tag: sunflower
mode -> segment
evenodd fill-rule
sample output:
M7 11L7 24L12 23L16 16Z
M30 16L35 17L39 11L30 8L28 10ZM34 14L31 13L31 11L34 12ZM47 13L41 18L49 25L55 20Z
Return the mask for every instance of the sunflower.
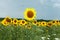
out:
M35 20L31 23L34 25L37 25L37 20Z
M24 13L24 18L29 21L35 19L36 15L36 13L35 9L31 8L27 8Z
M59 26L60 24L60 20L58 24Z
M60 24L60 19L59 22Z
M44 21L42 21L41 24L41 26L46 26L48 24Z
M13 22L12 21L12 19L11 18L7 16L4 20L9 23Z
M25 28L30 29L32 28L31 25L27 25L26 27L25 25Z
M21 24L21 20L18 20L18 24Z
M56 25L55 21L52 21L50 22L54 25Z
M52 26L52 22L47 22L47 26L50 27Z
M41 22L39 22L39 26L41 26Z
M40 25L38 21L36 25L39 27L40 27Z
M18 21L15 17L12 22L12 24L16 26L17 24L18 26Z
M53 25L59 25L59 20L54 20L52 21L51 21Z
M22 25L21 21L23 20L18 20L18 25L21 26L22 26Z
M8 26L10 24L4 20L1 22L4 26Z
M20 20L20 23L18 24L22 25L26 25L28 23L24 20Z
M59 25L59 20L55 20L56 24Z

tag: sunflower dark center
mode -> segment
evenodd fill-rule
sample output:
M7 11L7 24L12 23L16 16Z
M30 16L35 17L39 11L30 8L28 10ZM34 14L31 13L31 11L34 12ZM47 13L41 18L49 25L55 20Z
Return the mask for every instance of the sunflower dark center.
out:
M33 22L36 23L36 21Z
M6 18L7 23L8 22L10 22L12 21L8 18Z
M37 26L39 25L38 23Z
M51 23L47 24L50 25L51 25Z
M59 22L57 21L56 21L57 23Z
M33 12L32 11L28 11L27 14L28 17L31 18L34 16Z
M15 20L14 22L16 23L18 21Z
M55 21L52 22L55 23Z
M27 26L30 27L32 26Z
M44 24L44 23L43 22L43 24Z
M26 22L22 21L23 24Z

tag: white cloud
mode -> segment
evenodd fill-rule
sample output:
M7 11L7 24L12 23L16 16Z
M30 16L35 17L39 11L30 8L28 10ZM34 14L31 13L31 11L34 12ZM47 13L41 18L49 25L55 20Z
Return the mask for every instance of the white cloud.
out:
M51 0L52 3L53 1L53 7L56 8L60 8L60 0Z
M43 4L47 1L45 0L40 0L40 3Z
M55 3L60 3L60 0L50 0Z
M60 3L55 3L54 2L53 7L60 8Z

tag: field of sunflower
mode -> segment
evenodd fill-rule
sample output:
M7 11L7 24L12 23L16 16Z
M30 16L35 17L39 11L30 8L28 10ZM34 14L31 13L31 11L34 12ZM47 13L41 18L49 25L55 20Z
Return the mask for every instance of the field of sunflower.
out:
M26 9L26 11L24 13L25 16L23 17L26 19L20 19L7 17L3 18L0 19L1 20L0 23L0 40L55 40L59 39L60 40L60 21L58 20L38 20L34 19L36 16L36 11L35 13L33 8L30 8Z

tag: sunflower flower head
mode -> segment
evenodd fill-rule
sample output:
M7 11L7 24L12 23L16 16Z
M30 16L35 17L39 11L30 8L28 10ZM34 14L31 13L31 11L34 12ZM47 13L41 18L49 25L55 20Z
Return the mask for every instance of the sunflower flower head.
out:
M25 25L25 28L30 29L32 28L31 25L27 25L26 27Z
M53 25L52 22L47 22L47 26L50 27Z
M40 27L40 25L38 21L36 25L39 27Z
M41 24L41 26L46 26L48 24L44 21L42 21Z
M7 16L4 20L9 23L13 22L12 21L12 19L11 18Z
M58 24L59 26L59 20L54 20L52 21L51 21L53 25L57 26Z
M39 26L41 26L41 22L39 22Z
M37 25L37 20L35 20L31 23L34 25Z
M28 23L24 20L21 20L20 25L26 25Z
M24 18L29 21L33 20L34 18L35 20L36 14L36 10L32 8L26 8L25 12L24 13Z
M8 26L10 24L4 20L1 22L4 26Z
M13 25L18 25L18 21L15 17L12 22Z

